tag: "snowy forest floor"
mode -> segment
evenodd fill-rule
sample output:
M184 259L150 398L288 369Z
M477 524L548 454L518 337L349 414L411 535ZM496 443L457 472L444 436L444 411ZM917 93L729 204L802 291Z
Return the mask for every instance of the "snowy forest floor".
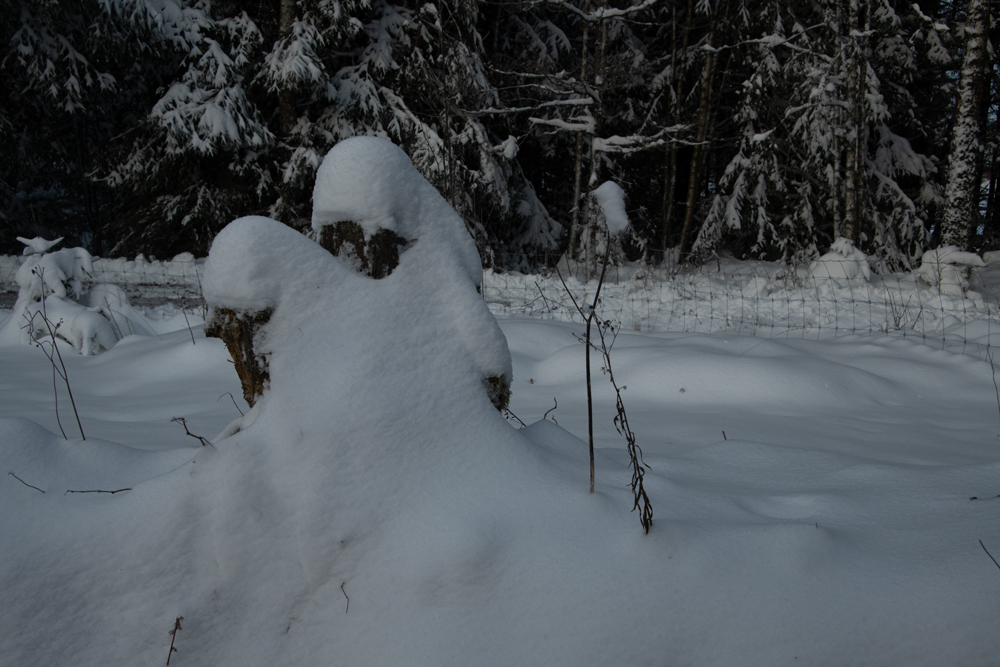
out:
M645 485L654 509L654 529L645 536L632 507L625 443L613 426L615 396L594 360L597 493L588 492L586 388L581 324L572 322L558 279L488 273L484 293L508 341L515 365L511 412L530 426L518 430L495 415L399 392L426 380L436 396L448 386L403 339L393 358L412 358L412 368L374 364L358 398L304 383L300 393L331 414L285 418L286 431L268 430L273 452L253 445L204 447L170 419L183 416L192 432L211 438L238 415L239 383L222 342L203 337L198 308L165 304L144 308L156 336L130 336L99 357L64 356L86 440L80 441L64 389L57 386L59 415L70 440L58 436L51 364L32 346L0 347L0 503L0 580L7 594L0 615L0 654L13 665L153 665L165 662L176 618L183 616L170 665L848 665L991 665L1000 649L1000 571L984 550L1000 558L1000 408L986 346L1000 329L994 320L1000 268L992 263L976 277L983 304L906 287L906 278L789 291L769 266L732 264L673 282L631 273L610 284L601 312L624 323L611 354L629 418L649 469ZM406 441L384 458L352 458L340 450ZM169 281L169 267L157 289L188 295L190 279ZM316 432L328 432L322 452L307 444ZM357 408L373 414L354 429ZM322 362L326 353L311 348L301 352ZM128 489L115 495L67 492ZM749 304L747 285L763 298Z

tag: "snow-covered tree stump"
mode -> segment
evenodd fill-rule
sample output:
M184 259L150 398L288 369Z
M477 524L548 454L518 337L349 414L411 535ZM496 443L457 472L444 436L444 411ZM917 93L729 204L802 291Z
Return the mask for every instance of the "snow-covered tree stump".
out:
M258 397L262 395L269 381L269 375L266 357L255 352L255 339L263 326L270 320L273 310L241 311L224 307L213 307L204 329L206 336L220 338L226 345L241 383L244 398L249 406L253 407Z
M312 230L308 238L275 221L253 216L235 221L216 237L206 267L204 293L211 310L205 329L207 335L223 339L230 353L248 404L253 408L273 392L281 393L280 356L287 347L295 349L306 325L289 330L291 321L320 302L345 304L337 318L378 321L365 337L380 327L397 332L401 343L424 324L401 327L394 315L416 306L440 331L436 338L453 347L456 359L465 357L477 371L464 377L480 384L482 392L499 411L509 404L512 374L510 356L503 334L481 298L482 265L474 244L461 218L416 170L404 152L386 140L360 136L337 144L320 166L314 191ZM228 435L243 427L235 425L227 431ZM349 381L361 381L361 373Z

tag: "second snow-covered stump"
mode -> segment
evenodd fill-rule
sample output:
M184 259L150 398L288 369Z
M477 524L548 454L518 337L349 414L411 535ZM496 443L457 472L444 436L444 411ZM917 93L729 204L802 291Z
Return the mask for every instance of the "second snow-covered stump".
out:
M429 300L455 290L455 327L480 362L485 392L497 410L505 408L510 397L511 367L505 340L477 293L483 277L479 255L460 217L414 167L404 152L389 142L368 136L341 141L327 156L319 169L313 196L312 234L318 244L267 218L251 217L234 221L215 239L206 268L204 291L210 310L205 334L223 339L231 355L248 404L253 406L270 386L271 329L281 317L282 302L308 300L311 289L333 289L341 270L322 270L320 257L336 256L335 265L380 282L426 280Z

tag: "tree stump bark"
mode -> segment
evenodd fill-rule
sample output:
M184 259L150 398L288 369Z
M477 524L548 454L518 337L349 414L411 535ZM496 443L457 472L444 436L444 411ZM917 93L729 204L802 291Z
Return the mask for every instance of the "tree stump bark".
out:
M255 351L255 338L259 331L270 319L272 313L270 309L260 311L242 312L222 307L213 307L205 327L205 336L220 338L226 344L242 386L244 398L249 406L253 407L258 397L262 395L269 381L269 374L266 358Z
M352 221L340 221L330 225L323 226L319 235L319 244L332 254L346 260L350 264L360 273L375 279L381 279L389 276L399 263L399 247L407 242L391 230L378 229L367 242L361 225Z

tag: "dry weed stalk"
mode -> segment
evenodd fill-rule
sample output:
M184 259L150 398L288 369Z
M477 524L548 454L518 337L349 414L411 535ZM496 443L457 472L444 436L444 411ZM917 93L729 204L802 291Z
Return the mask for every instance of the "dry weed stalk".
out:
M622 398L622 392L626 387L619 387L614 375L611 360L610 351L614 344L618 331L609 320L598 324L598 331L601 342L601 351L604 358L604 370L608 375L616 394L616 407L617 413L614 419L616 430L626 439L632 473L631 487L634 495L634 506L632 511L640 509L640 521L647 535L653 522L652 507L643 485L643 479L646 469L642 456L641 448L636 444L635 436L630 427ZM612 336L610 345L606 342L605 331L612 331Z
M183 616L180 616L175 619L175 624L174 629L168 632L172 638L166 663L167 667L169 667L171 655L178 650L173 646L176 639L176 633L182 629L180 622L183 620Z
M47 317L44 289L44 270L36 268L32 272L37 275L43 286L43 291L41 301L41 311L35 311L29 318L26 312L24 315L29 335L34 341L35 318L40 315L43 324L49 337L47 341L35 342L36 347L42 350L50 362L53 372L53 385L56 420L64 439L69 440L61 423L58 407L57 375L62 379L66 387L82 440L86 440L79 415L72 392L66 367L56 341L56 333L62 324L62 320L54 325Z
M187 426L186 419L182 417L173 417L170 422L179 422L184 428L187 435L200 441L202 446L210 446L214 448L214 445L208 439L190 432Z

